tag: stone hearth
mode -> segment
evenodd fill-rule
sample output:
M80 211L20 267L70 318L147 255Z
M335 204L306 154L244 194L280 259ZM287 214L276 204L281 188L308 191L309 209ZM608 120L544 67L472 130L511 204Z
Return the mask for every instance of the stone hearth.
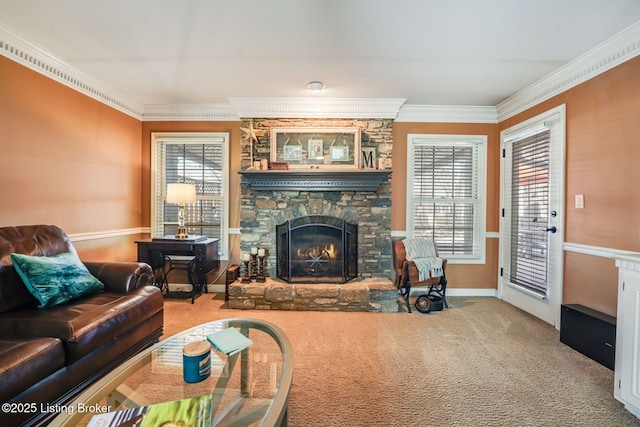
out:
M234 309L263 309L308 311L353 311L376 312L397 312L401 310L398 301L398 292L391 280L380 278L373 278L350 282L346 284L289 284L279 280L268 278L265 283L254 282L247 284L242 284L239 280L229 285L229 296L228 307Z

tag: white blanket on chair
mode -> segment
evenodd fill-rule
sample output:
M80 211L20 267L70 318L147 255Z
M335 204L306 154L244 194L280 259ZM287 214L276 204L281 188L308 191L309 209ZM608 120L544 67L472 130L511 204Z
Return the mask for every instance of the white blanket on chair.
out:
M435 246L432 240L423 238L412 238L402 240L406 250L406 259L414 262L419 272L419 280L423 281L431 278L443 276L443 260L436 256Z

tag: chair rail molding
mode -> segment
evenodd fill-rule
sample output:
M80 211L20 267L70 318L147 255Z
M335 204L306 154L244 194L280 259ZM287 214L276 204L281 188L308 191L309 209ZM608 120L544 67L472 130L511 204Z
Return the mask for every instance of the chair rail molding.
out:
M151 227L139 227L137 228L120 229L90 232L80 233L76 233L68 234L68 236L72 242L86 241L93 240L108 238L121 237L140 234L151 234Z
M565 242L563 245L563 250L567 252L572 252L606 258L615 258L623 256L640 256L640 252L630 251L596 246Z

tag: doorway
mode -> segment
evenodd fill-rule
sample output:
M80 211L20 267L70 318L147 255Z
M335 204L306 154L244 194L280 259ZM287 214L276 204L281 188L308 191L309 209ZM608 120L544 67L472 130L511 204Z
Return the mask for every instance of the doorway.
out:
M499 294L502 299L558 328L562 298L564 215L565 124L565 106L562 105L524 122L505 130L501 134L501 204Z

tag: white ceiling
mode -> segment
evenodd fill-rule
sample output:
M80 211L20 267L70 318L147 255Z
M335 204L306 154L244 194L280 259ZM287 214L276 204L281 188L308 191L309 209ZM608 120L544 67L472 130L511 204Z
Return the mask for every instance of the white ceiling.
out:
M304 84L317 79L326 82L326 90L313 96L332 98L405 98L407 104L494 106L640 20L640 0L214 0L0 0L0 22L57 58L138 103L146 105L226 103L230 97L311 97Z

